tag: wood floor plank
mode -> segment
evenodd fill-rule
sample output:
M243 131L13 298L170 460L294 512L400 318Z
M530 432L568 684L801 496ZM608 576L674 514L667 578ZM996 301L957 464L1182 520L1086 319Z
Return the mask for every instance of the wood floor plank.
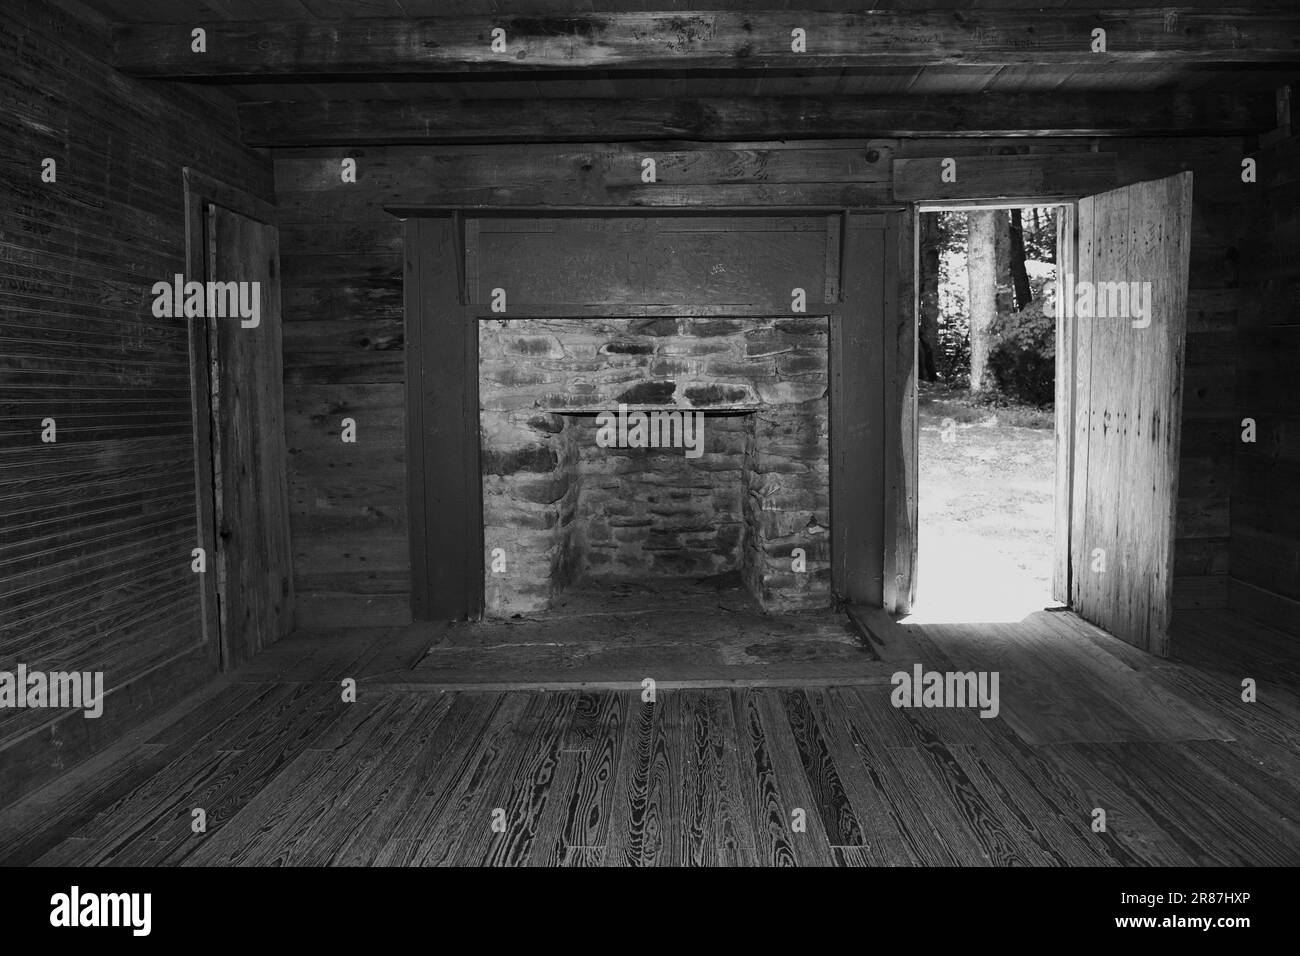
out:
M4 861L45 865L527 865L531 866L966 865L1136 866L1300 864L1300 698L1277 682L1300 670L1294 645L1225 613L1181 624L1183 658L1157 660L1075 622L1033 621L1026 625L895 625L894 656L916 653L929 669L1000 669L1003 713L982 719L975 708L895 708L889 681L805 682L796 675L788 686L658 687L657 703L642 702L640 687L446 692L400 683L402 661L432 633L418 628L339 629L301 637L246 670L220 679L84 772L55 783L47 807L23 800L0 815ZM382 679L360 682L357 703L343 704L338 680L353 669ZM1258 703L1240 701L1241 675L1264 675ZM191 832L191 809L207 810L207 833ZM1093 808L1106 809L1106 830L1092 831ZM504 810L505 833L493 833L491 810ZM794 810L805 810L806 833L792 827Z
M1094 834L1091 829L1091 805L1074 782L1061 773L1042 757L1041 748L1032 747L1001 721L987 720L984 738L977 743L953 747L954 754L971 773L982 773L985 789L997 798L1017 822L1019 829L1060 865L1130 865L1141 862L1104 834Z
M486 852L476 849L474 838L465 841L454 859L464 865L523 866L535 849L551 865L563 857L563 832L566 821L561 810L570 804L576 787L578 764L576 760L561 761L566 730L581 695L573 693L543 695L541 712L535 726L522 728L518 757L512 767L503 763L500 775L489 789L487 805L504 809L504 832L485 831L491 836L484 841Z
M152 839L178 846L193 846L193 811L202 808L209 839L265 788L271 779L300 755L328 728L330 721L342 715L335 689L318 685L299 685L303 695L293 699L297 708L278 712L280 718L236 734L233 741L242 746L217 752L206 758L199 754L197 768L185 760L176 765L179 776L168 772L155 779L163 783L164 795L151 794L118 811L119 818L102 837L98 862L108 862L135 840Z
M605 848L593 847L573 847L568 850L562 865L566 867L603 867L604 863Z
M967 829L978 840L986 857L996 865L1064 865L1065 859L1055 852L1020 809L1004 786L995 785L982 761L968 759L971 745L947 744L929 727L915 720L916 751L928 756L932 776L950 795L952 804L959 808L967 822ZM907 711L903 715L911 722L914 712ZM1019 824L1031 823L1028 834Z
M445 749L432 749L418 766L429 771L418 783L419 787L411 796L407 811L398 817L386 842L370 862L388 866L411 865L420 857L426 841L431 839L463 788L468 785L487 754L495 755L496 751L488 747L523 709L526 695L464 694L447 719L461 721L462 731L456 735L448 734L439 739L447 744ZM351 860L361 848L355 844L352 851L345 851L342 860Z
M368 752L377 753L373 745L379 728L405 724L402 715L410 716L426 706L425 702L388 695L364 702L360 699L345 711L345 716L285 767L219 831L190 852L172 853L164 862L191 865L254 865L263 861L281 858L287 834L303 826L300 821L306 816L316 819L319 797L327 781L333 781L331 770L340 763L352 761ZM346 725L347 733L337 732Z
M897 811L884 803L881 793L874 787L867 785L869 769L863 751L855 745L850 729L855 717L851 711L862 702L858 696L831 689L808 693L813 710L833 757L841 768L848 796L862 825L863 839L861 844L878 865L904 865L915 862L916 858L899 828Z
M627 730L628 710L636 695L625 692L604 691L592 696L595 704L587 725L567 736L566 743L577 752L585 753L588 758L581 763L564 833L564 843L570 848L604 848L608 845L617 781L625 770L621 762L624 751L623 743Z
M1203 842L1212 854L1228 865L1300 865L1300 830L1271 812L1245 790L1213 773L1182 744L1169 746L1135 743L1108 747L1109 765L1140 788L1140 797L1164 813L1166 807L1188 843Z
M268 682L236 684L221 683L212 697L160 731L146 742L152 745L166 747L200 741L232 719L251 712L257 712L267 700L285 696L286 690L283 686Z
M536 823L527 841L519 841L513 860L502 853L500 860L502 866L512 862L532 867L553 867L563 865L568 858L571 850L565 835L574 822L580 784L592 755L587 750L558 750L555 772L546 788L546 801L536 812Z
M1148 866L1193 866L1213 864L1214 860L1195 845L1189 846L1178 837L1179 824L1158 812L1153 816L1126 782L1114 779L1102 760L1104 744L1055 744L1034 749L1048 763L1053 765L1081 792L1080 810L1088 816L1090 829L1093 810L1105 810L1106 830L1097 837L1109 845L1111 855L1124 854Z
M39 804L27 803L6 814L0 829L0 866L13 867L30 865L68 839L68 835L85 826L108 806L118 802L143 785L167 763L166 759L159 756L157 747L139 746L86 781L84 785L74 787L62 786L53 800ZM37 798L44 795L38 790Z
M871 728L881 722L878 699L865 701L855 720L846 721L849 738L860 755L860 789L864 805L878 807L881 817L889 819L908 855L919 864L933 866L980 865L986 862L978 847L953 819L951 811L944 811L943 802L935 802L935 786L925 767L925 758L911 746L889 745L889 736L877 737L871 733ZM874 721L867 718L875 711Z
M833 846L862 846L865 842L863 830L847 794L824 734L814 715L808 692L797 690L784 693L782 699L788 723L808 781L819 816L826 829L827 844ZM850 773L857 767L845 767Z
M431 832L422 835L419 855L412 863L423 866L448 865L470 860L481 863L502 835L492 830L494 811L507 809L513 781L518 780L529 757L528 749L540 726L551 731L558 709L554 703L554 696L517 692L506 695L476 753L471 770L465 774L452 799L438 819L434 820Z
M1280 819L1293 826L1300 821L1300 778L1280 776L1249 755L1239 742L1203 741L1192 741L1184 745L1184 751L1204 767L1229 789L1248 795Z
M488 725L500 700L494 694L442 695L447 708L434 732L407 766L393 776L391 789L382 803L361 826L354 828L335 857L335 864L345 866L362 866L374 864L395 833L416 834L423 832L427 825L424 814L436 814L445 803L448 788L457 778L458 769L468 762L473 746Z
M681 755L682 820L679 827L678 854L684 866L732 865L752 865L756 860L754 848L755 838L750 816L744 799L737 756L730 742L736 740L737 732L728 697L724 691L675 692L682 705L682 718L677 748Z
M867 847L838 846L832 848L833 864L838 867L873 867L878 866Z
M732 691L732 702L739 739L738 754L740 772L749 785L748 805L754 824L755 854L758 864L771 866L832 866L825 826L821 820L778 692L770 689L740 689ZM802 830L795 830L795 811L802 811Z
M679 865L674 853L676 846L673 829L680 821L680 788L676 785L680 771L671 743L677 738L681 725L680 692L667 692L659 695L655 703L638 702L631 705L618 785L615 794L608 847L603 859L606 866L630 866Z
M289 866L331 866L354 833L378 813L403 770L410 765L439 728L449 703L444 697L431 700L402 699L386 720L373 721L371 733L356 733L351 741L330 752L328 761L318 774L319 784L296 826L290 828L266 863Z
M323 690L305 685L280 685L254 697L244 709L233 713L224 707L214 709L213 720L197 722L191 729L197 740L176 739L163 750L171 759L138 788L113 803L71 835L100 841L105 862L130 840L161 838L166 830L180 824L188 832L192 810L205 805L196 802L196 792L203 792L219 778L225 768L235 768L241 761L233 758L252 745L277 739L277 734L287 734L290 740L299 732L310 732L307 725L323 702ZM243 699L234 688L227 699Z

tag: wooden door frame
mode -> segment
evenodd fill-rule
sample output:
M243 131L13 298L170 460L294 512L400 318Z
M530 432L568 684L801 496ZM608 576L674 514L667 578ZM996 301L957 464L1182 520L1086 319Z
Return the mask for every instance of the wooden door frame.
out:
M1071 511L1074 459L1074 323L1064 312L1062 295L1056 295L1054 434L1056 461L1054 479L1053 598L1069 605ZM1061 210L1057 233L1057 283L1062 281L1066 267L1077 272L1077 243L1075 237L1078 198L1055 196L995 198L980 200L941 200L912 202L911 220L914 232L911 254L913 318L909 343L906 331L900 328L898 352L902 357L910 346L915 384L916 337L919 333L920 264L919 259L919 216L923 213L1051 206ZM900 431L906 493L910 500L912 521L910 527L900 522L897 548L911 550L914 566L919 528L916 517L919 472L919 419L914 412L910 423L903 419ZM907 602L894 602L894 614L908 614L915 599L915 575ZM913 384L911 398L915 409L916 390Z
M211 385L208 320L189 322L192 426L195 451L195 491L197 506L197 547L204 548L208 561L208 571L199 575L200 611L203 643L210 648L222 671L230 669L231 651L228 645L228 635L222 633L218 608L218 586L216 570L217 536L212 423ZM208 247L205 206L212 203L259 222L275 226L278 218L274 206L238 188L213 178L191 167L183 167L185 223L185 281L208 282Z
M459 360L465 369L478 367L478 321L502 317L481 304L471 304L464 270L466 218L573 217L722 217L745 215L789 218L832 215L838 218L838 293L833 301L810 306L810 314L828 316L831 406L843 380L842 317L863 306L846 292L850 250L849 227L855 218L884 230L884 285L882 300L882 328L874 335L881 348L883 421L878 422L883 487L862 486L836 474L835 408L831 408L831 502L856 492L863 509L882 501L880 553L871 557L876 584L858 602L888 607L901 593L910 603L913 557L899 560L890 544L899 534L914 538L916 502L914 458L909 479L906 459L890 439L889 421L915 421L915 313L904 290L913 273L906 256L896 252L914 236L910 218L898 207L847 210L842 207L801 206L649 208L612 206L477 208L416 205L384 207L404 222L404 300L406 379L406 437L413 619L424 620L482 616L483 604L484 531L479 439L477 375L445 389L430 360ZM664 313L663 306L549 306L514 306L518 315L579 317L585 314L633 317ZM440 395L446 404L462 410L453 423L430 423L425 414L429 395ZM455 491L457 500L441 508L429 499L430 475L436 473ZM438 426L464 451L449 463L445 447L440 454L428 436ZM896 314L898 327L913 326L911 348L890 349L890 321ZM721 311L712 305L708 314L753 317L753 306ZM443 332L437 344L426 340L439 315L454 317L435 326ZM910 479L912 492L898 498ZM431 560L437 546L441 561Z

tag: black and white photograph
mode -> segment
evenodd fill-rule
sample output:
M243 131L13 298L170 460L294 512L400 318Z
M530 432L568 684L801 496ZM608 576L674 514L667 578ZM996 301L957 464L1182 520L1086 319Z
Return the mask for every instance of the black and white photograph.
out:
M5 883L40 888L21 925L131 941L177 918L168 887L263 898L261 871L293 867L340 896L368 884L346 870L382 868L386 887L417 887L396 868L817 868L828 886L870 888L884 910L913 896L852 868L920 869L998 919L1069 878L1058 900L1073 925L1151 941L1172 927L1231 948L1260 930L1258 881L1300 864L1300 129L1300 7L1292 0L1237 5L1046 0L766 0L5 0L0 9L0 865Z

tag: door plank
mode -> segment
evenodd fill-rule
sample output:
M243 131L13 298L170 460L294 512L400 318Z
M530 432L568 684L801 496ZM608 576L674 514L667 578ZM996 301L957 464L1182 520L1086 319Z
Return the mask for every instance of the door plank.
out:
M1191 172L1137 184L1081 200L1078 281L1093 280L1101 303L1101 283L1124 283L1128 295L1149 289L1148 315L1138 317L1131 301L1125 315L1076 315L1078 408L1072 525L1072 602L1080 615L1127 642L1159 656L1168 656L1173 582L1174 525L1177 494L1191 217ZM1105 552L1105 571L1093 570L1096 548Z

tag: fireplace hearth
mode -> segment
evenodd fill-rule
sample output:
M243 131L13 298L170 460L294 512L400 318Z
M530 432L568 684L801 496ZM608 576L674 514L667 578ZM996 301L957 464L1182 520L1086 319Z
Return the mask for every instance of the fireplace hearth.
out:
M780 612L827 606L830 602L829 442L827 405L828 323L824 317L715 318L682 316L632 319L489 319L479 322L481 452L485 548L484 607L489 618L546 611L568 587L660 579L680 583L736 574L765 611Z

